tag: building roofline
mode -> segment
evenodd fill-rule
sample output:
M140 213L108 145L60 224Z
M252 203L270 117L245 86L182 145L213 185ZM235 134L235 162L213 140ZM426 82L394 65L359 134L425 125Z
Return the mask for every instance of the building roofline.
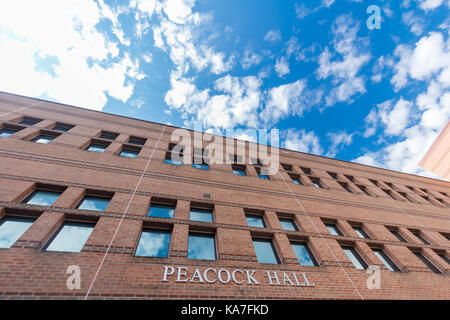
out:
M105 114L117 117L121 117L137 121L171 127L177 129L185 129L195 133L195 130L187 128L183 128L170 125L153 121L130 117L111 113L102 111L94 110L77 106L71 105L64 103L57 102L46 100L39 98L22 95L3 91L0 90L0 96L2 94L40 101L77 109L80 109L101 114ZM448 183L448 181L433 178L410 173L407 173L393 170L369 165L328 157L294 150L278 147L279 150L287 151L306 155L321 158L332 160L354 165L377 169L400 174L407 175L423 179L428 179L441 182ZM243 141L251 143L256 143L250 141L234 138L207 133L215 136Z

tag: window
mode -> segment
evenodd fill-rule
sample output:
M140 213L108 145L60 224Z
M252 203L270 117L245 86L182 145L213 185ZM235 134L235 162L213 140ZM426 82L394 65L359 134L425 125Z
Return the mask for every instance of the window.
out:
M85 243L94 229L94 225L90 223L70 222L65 222L56 234L45 248L46 251L53 251L76 252L80 252L82 249Z
M384 183L392 189L393 188L393 184L391 183L386 182Z
M190 215L190 220L196 221L209 222L213 222L213 211L212 209L192 208L191 206Z
M356 249L352 246L342 246L342 248L355 267L356 268L362 270L363 270L367 269L368 265L367 264L359 254Z
M19 124L31 126L32 125L34 125L41 121L42 121L42 119L30 117L23 117L23 118L19 123Z
M323 189L324 188L320 181L320 179L316 178L311 178L311 182L313 183L314 187L321 189Z
M130 139L129 137L128 143L135 144L135 145L139 145L143 146L146 143L147 139L134 136L130 136Z
M175 207L175 203L171 204L161 203L151 203L147 216L152 217L168 218L171 219L174 217Z
M347 183L339 182L339 183L343 189L347 191L349 193L353 193L353 191L349 188Z
M262 179L266 180L270 180L269 176L267 174L263 174L261 171L261 168L257 167L255 167L257 173L259 178Z
M427 259L421 252L417 251L413 251L413 254L420 260L431 270L435 273L438 274L442 274L442 272Z
M284 164L282 163L281 165L285 171L292 172L293 170L293 169L292 165L288 164Z
M73 128L74 126L69 124L65 124L63 123L57 122L52 129L57 131L61 131L66 132Z
M205 170L209 170L209 166L205 159L206 156L207 158L208 152L202 149L194 148L193 165L192 163L193 168Z
M190 233L188 241L188 258L191 259L212 260L216 260L215 239L214 235L206 234L194 233Z
M84 196L84 197L77 207L77 209L84 210L101 211L105 211L110 201L112 196L111 197L95 195L93 194L88 194Z
M308 175L311 175L311 169L310 168L300 167L303 172Z
M87 150L93 152L98 152L100 153L105 151L109 144L104 142L94 141L87 146L85 150Z
M394 230L390 230L390 231L399 241L403 242L407 242L407 240L398 232L400 231Z
M422 196L421 194L421 197L429 203L432 204L432 202L431 202L429 197L427 196Z
M401 196L410 202L412 202L411 198L410 200L409 198L405 192L398 192Z
M35 219L30 219L14 217L4 217L0 223L0 248L10 248L28 229L33 223Z
M281 225L283 229L283 230L292 231L298 231L298 228L295 223L293 219L285 218L280 218L279 220Z
M369 235L365 232L363 228L359 226L353 226L354 231L357 233L360 238L371 239Z
M332 223L326 223L325 225L329 231L330 233L330 234L338 236L343 236L343 234L337 226L336 224Z
M291 243L294 253L295 253L300 265L305 266L317 266L318 264L315 258L307 244L303 242L294 242L292 243Z
M260 159L259 158L257 159L253 159L252 157L251 162L254 166L257 166L262 167L263 165Z
M397 200L392 194L390 190L384 189L381 190L384 191L387 195L391 197L392 199Z
M361 185L356 185L360 190L366 194L366 195L370 196L372 195L368 192L366 187Z
M419 231L416 231L410 230L421 242L425 244L430 245L430 243L421 235Z
M243 164L243 162L244 164L243 157L239 155L234 155L230 154L228 155L230 160L233 164Z
M354 177L349 175L345 175L345 176L349 181L354 182Z
M15 125L5 124L4 124L0 130L0 137L8 137L13 134L25 128L25 127Z
M169 250L171 235L170 231L160 230L152 230L148 229L142 231L137 247L135 254L135 256L152 257L167 257Z
M182 154L180 154L180 160L173 160L172 157L171 153L173 152L170 151L166 152L164 163L181 166L182 164Z
M245 176L247 175L246 173L246 169L245 165L233 164L232 163L232 168L233 174Z
M253 245L256 253L257 259L259 263L278 264L280 263L278 256L276 253L272 240L266 239L253 239Z
M119 135L118 133L110 132L106 131L102 131L99 137L100 138L110 140L115 140Z
M368 180L373 184L378 187L378 181L370 179Z
M338 180L338 178L337 174L332 172L328 172L328 173L333 179Z
M119 154L121 156L131 158L137 158L140 151L140 148L133 147L129 146L124 146Z
M39 143L46 144L50 143L55 137L56 139L56 135L52 135L43 133L44 134L40 134L32 139L31 140L31 141Z
M293 174L289 174L289 175L292 180L294 184L299 185L303 185L303 184L299 175Z
M376 248L371 249L378 258L386 267L389 271L394 271L399 272L400 270L397 266L382 249Z
M251 214L247 214L245 215L248 226L252 227L265 228L266 226L263 217L264 216Z
M34 191L21 202L23 203L35 205L50 206L55 202L55 200L61 195L63 188L61 190L61 192L57 191L46 190L40 189L38 187L38 189Z
M195 159L193 165L192 163L193 168L205 170L209 170L209 166L205 161L204 163L203 159L201 163L195 163Z

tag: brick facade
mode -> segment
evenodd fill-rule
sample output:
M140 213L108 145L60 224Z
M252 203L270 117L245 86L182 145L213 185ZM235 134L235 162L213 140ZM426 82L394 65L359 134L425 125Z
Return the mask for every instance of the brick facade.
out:
M0 248L0 298L86 298L100 298L289 299L448 299L450 295L450 266L439 254L450 257L450 184L446 182L287 150L280 149L280 163L292 165L292 173L280 166L278 173L268 181L258 178L255 168L246 161L247 177L232 174L231 164L211 164L209 170L196 169L189 165L175 166L163 162L174 127L3 93L0 97L0 121L2 128L16 126L25 115L43 120L33 125L24 125L8 138L0 138L0 218L18 215L36 218L29 229L9 248ZM65 220L79 220L94 223L95 227L81 251L76 253L45 251L44 247ZM134 253L143 228L164 228L172 232L168 258L136 257ZM235 274L241 283L176 282L176 275L162 282L164 266L188 267L187 279L191 279L197 267L202 275L209 267L211 277L222 269L243 271ZM215 235L217 260L212 261L187 259L189 232L206 232ZM367 271L355 269L340 245L353 245L367 264L381 267L380 289L367 289ZM37 186L65 188L54 204L49 207L21 203ZM251 238L271 238L281 262L276 265L258 263ZM113 195L104 212L75 209L80 200L91 192ZM148 217L147 212L153 198L176 202L174 219ZM314 286L299 286L270 284L266 271L299 276L304 273ZM291 245L292 241L306 241L319 265L312 267L300 266ZM213 204L214 223L189 221L190 203ZM147 139L136 159L117 156L131 135ZM93 140L100 141L101 130L119 133L102 154L83 150ZM81 271L81 289L67 288L67 266L78 265ZM245 210L262 212L267 228L248 227L245 218ZM380 247L395 263L402 272L390 272L371 249ZM301 231L284 231L280 224L279 218L291 217ZM59 135L47 145L30 141L39 133ZM412 250L418 250L442 273L436 274L413 254ZM324 223L335 223L344 236L331 236ZM73 128L66 132L51 130L56 122L70 124ZM259 285L248 284L245 272L253 269ZM371 239L361 239L352 226L361 226ZM396 229L409 242L400 242L389 229ZM293 184L289 173L297 174L304 185ZM430 244L423 244L412 232L418 231ZM317 177L324 189L315 188L312 182ZM352 193L345 190L338 182L346 183ZM365 194L358 186L364 186L369 195ZM300 167L311 169L308 175ZM381 189L389 190L394 199ZM335 180L330 173L337 173Z

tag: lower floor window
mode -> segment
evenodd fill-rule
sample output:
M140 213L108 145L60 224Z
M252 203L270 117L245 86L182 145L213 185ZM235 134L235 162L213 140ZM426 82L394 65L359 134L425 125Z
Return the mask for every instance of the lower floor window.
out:
M90 223L68 222L64 222L63 226L51 240L49 244L44 250L49 251L80 252L81 251L85 243L89 237L94 228L94 225Z
M0 248L10 248L28 229L32 225L34 221L33 219L18 218L12 217L5 217L0 223Z
M157 230L143 230L141 234L137 249L135 254L136 256L155 257L166 257L168 256L171 234L169 231Z

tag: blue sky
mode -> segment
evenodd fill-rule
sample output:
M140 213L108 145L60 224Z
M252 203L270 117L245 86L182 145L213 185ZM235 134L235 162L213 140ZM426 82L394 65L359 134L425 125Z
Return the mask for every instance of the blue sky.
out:
M243 129L237 137L246 138L246 128L280 129L281 147L416 174L434 176L417 166L420 160L450 117L450 0L311 0L307 1L229 0L142 0L120 1L95 0L57 1L15 1L0 2L0 90L153 121L192 128L194 121L201 121L207 131L224 134L226 129ZM369 29L366 22L370 15L366 11L370 5L378 5L381 15L380 29Z

